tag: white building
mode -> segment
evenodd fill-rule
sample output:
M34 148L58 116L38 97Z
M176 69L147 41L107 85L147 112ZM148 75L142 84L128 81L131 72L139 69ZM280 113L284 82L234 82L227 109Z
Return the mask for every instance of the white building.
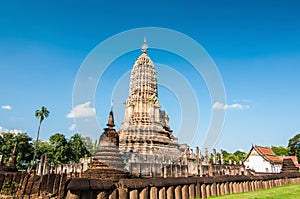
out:
M252 146L252 147L245 160L244 159L244 164L246 168L255 171L255 173L280 173L282 165L282 160L277 156L275 154L270 148L258 146Z

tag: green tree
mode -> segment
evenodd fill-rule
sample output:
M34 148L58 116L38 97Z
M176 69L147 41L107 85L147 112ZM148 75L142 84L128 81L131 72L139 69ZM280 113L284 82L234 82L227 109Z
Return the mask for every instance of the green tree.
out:
M37 136L34 149L33 162L35 162L36 155L38 146L37 147L39 138L40 130L41 125L44 120L44 119L48 117L50 112L48 111L46 107L42 106L40 110L36 110L35 112L35 116L38 120L39 118L39 123L38 127Z
M298 160L300 160L300 133L299 133L289 140L288 146L290 153L290 155L294 155L297 156Z
M271 149L276 155L281 156L288 156L289 154L289 149L283 146L277 146L279 147L275 146L271 146Z
M71 152L71 156L70 159L72 162L79 163L80 158L84 157L88 157L91 156L91 153L88 151L82 138L79 134L74 134L70 139L68 143L69 148Z
M49 142L47 141L43 141L39 140L38 143L37 148L36 159L40 160L42 156L49 153L51 148L51 146Z
M9 132L7 133L2 133L0 137L1 137L1 143L0 152L3 156L4 163L6 163L8 159L11 155L14 147L16 143L17 161L17 168L19 169L26 168L28 164L32 159L33 155L33 151L32 138L30 137L25 133L15 134Z
M246 159L247 153L243 152L239 150L238 150L234 153L232 154L235 155L237 157L238 161L236 162L244 161L245 157Z
M70 157L71 153L70 148L69 148L67 140L63 134L57 133L53 135L52 135L49 140L50 142L50 148L48 154L48 159L50 163L50 164L55 165L60 164L64 164L69 163L71 156Z
M93 155L96 153L97 149L97 140L95 140L94 144L92 138L88 137L82 137L82 141L83 141L85 146L92 156Z
M30 137L25 133L23 133L15 135L15 139L17 144L17 163L17 167L21 169L22 168L26 168L28 164L32 160L34 151L34 148L32 142L32 138Z

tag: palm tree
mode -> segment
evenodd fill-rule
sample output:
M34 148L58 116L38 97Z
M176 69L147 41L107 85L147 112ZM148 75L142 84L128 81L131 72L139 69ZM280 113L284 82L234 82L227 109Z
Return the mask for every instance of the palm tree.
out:
M35 112L35 116L38 120L39 118L39 124L37 134L37 136L34 149L33 161L33 165L35 162L35 155L36 157L38 143L40 130L41 125L44 120L44 119L48 117L50 112L48 111L46 107L42 106L40 110L36 110Z

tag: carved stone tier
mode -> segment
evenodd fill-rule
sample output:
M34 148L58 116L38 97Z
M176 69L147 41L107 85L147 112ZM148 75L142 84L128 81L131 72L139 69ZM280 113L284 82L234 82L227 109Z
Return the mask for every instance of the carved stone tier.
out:
M282 165L282 167L281 172L284 173L295 173L293 172L297 173L299 172L299 168L296 167L292 160L293 159L284 159Z
M97 151L93 158L92 162L89 166L89 170L85 172L84 176L93 178L97 178L113 180L117 180L121 178L128 177L130 176L128 172L124 170L125 164L123 161L122 156L118 148L119 140L118 134L114 128L114 123L113 112L111 111L109 115L109 118L107 126L108 127L104 129L104 133L100 137Z
M142 49L143 53L137 59L134 64L131 74L129 96L125 104L125 116L119 134L119 149L123 154L128 153L155 154L161 154L161 158L165 154L173 157L179 157L181 153L179 149L178 140L173 135L169 125L169 118L166 112L160 109L160 104L158 100L158 96L156 72L153 62L147 54L147 46L145 40Z

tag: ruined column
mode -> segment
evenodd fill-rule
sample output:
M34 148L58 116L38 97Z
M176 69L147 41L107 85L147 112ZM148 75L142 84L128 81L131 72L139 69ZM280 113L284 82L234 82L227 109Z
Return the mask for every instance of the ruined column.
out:
M175 199L182 199L182 193L181 186L177 186L175 189ZM152 199L151 196L150 198Z
M225 164L224 163L224 160L223 151L221 148L220 153L221 165Z
M165 187L161 187L159 191L159 199L166 199L166 194ZM131 199L131 198L130 197L130 199Z
M167 189L167 199L174 199L175 198L174 193L174 188L175 187L171 186Z
M80 199L81 195L80 196L80 191L74 192L76 191L72 192L74 191L71 192L70 190L68 190L66 198L71 199Z
M143 189L142 190L139 195L139 199L148 199L148 187L146 187Z
M201 186L198 182L197 185L195 187L196 194L196 198L201 198Z
M211 197L211 190L210 189L211 185L209 184L207 184L206 187L206 194L207 198Z
M232 187L233 188L233 192L231 193L238 193L237 188L237 183L235 182L233 182Z
M182 199L188 199L189 198L188 193L189 193L188 189L188 185L184 185L182 188Z
M124 188L118 188L118 191L119 199L129 199L128 196L128 189Z
M209 164L209 153L207 148L205 148L205 163L208 164Z
M217 164L217 156L216 149L213 149L213 164Z
M216 185L217 191L216 195L219 196L220 196L220 183L217 183Z
M135 190L131 190L129 193L129 198L132 199L138 199L138 190L134 189Z
M189 185L189 198L195 198L195 186L196 185L193 184Z
M224 193L226 194L230 194L229 185L229 184L227 181L224 185Z
M213 183L211 186L211 196L217 196L217 190L216 183Z
M207 185L203 184L201 186L201 196L202 198L206 198L207 197L206 192L206 186Z
M231 181L229 184L229 194L233 194L233 183Z
M220 195L224 195L225 193L225 187L224 183L221 183L220 186Z
M150 199L158 199L158 189L155 187L151 187L150 190Z

